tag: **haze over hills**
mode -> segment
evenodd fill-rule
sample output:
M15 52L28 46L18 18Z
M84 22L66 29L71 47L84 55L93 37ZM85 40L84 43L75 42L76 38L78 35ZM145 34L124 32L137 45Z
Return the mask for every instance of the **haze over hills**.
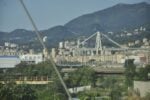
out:
M128 30L136 28L142 26L149 26L150 24L150 4L148 4L144 2L136 4L118 4L114 6L103 10L88 14L80 16L70 21L63 26L59 25L46 30L41 31L41 35L43 36L47 36L48 37L48 41L47 43L49 47L56 45L59 42L67 39L71 39L80 36L87 36L94 33L94 32L98 30L102 32L107 32L111 31L115 32L119 32L123 30ZM0 38L1 42L8 41L14 42L20 44L37 43L33 41L36 40L36 34L32 31L30 31L22 29L18 29L8 33L0 32Z

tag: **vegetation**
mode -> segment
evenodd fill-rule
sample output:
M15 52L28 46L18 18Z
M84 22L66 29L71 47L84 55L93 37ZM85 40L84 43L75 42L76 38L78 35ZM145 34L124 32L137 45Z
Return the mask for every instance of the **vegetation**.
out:
M128 87L133 87L133 81L136 74L136 67L133 62L135 60L132 59L128 59L130 60L126 60L125 65L126 70L125 70L126 84Z
M67 97L63 88L59 81L57 76L54 71L52 65L47 60L46 62L40 63L36 65L28 65L28 64L23 62L18 65L13 69L7 69L5 73L1 74L1 81L2 80L3 80L9 83L7 84L8 83L2 84L1 85L0 90L0 94L2 99L0 100L67 100L66 97ZM29 77L27 78L36 77L41 77L39 76L44 76L48 77L48 80L52 81L52 82L46 85L25 85L27 84L19 85L15 84L15 80L18 79L20 78L18 77ZM2 76L6 76L4 77L2 77ZM13 82L13 83L11 82L12 80ZM31 95L31 99L30 97ZM31 92L33 93L30 93Z
M144 81L148 81L148 73L150 73L150 65L146 65L146 66L141 68L138 70L136 80Z
M74 87L88 85L94 85L95 83L95 76L96 78L94 70L89 67L88 67L84 66L86 67L80 68L77 70L69 74L69 76L68 81L71 83L67 84L71 87Z
M66 75L62 73L62 75L68 88L74 88L75 91L79 86L91 86L90 90L83 91L76 93L72 94L72 97L76 97L81 99L82 100L93 100L97 99L108 100L120 100L124 98L128 100L149 100L149 92L144 98L140 97L139 91L135 91L131 89L133 88L128 89L128 87L133 87L133 81L136 80L148 81L148 73L150 73L150 64L145 67L141 68L138 70L136 70L136 66L133 64L133 60L127 60L125 64L125 69L126 67L125 74L123 75L112 75L114 76L107 75L97 76L93 69L90 67L85 66L76 70L77 71L71 72ZM25 63L22 63L18 65L13 69L7 69L5 72L1 71L2 74L0 76L1 80L5 80L5 84L0 84L0 96L1 100L53 100L67 100L67 96L61 84L50 63L48 62L44 62L36 65L29 65ZM49 80L54 81L46 85L28 85L26 84L18 85L10 81L14 81L18 76L37 77L43 76L47 76Z
M33 90L31 86L26 84L21 85L17 85L14 83L6 83L3 85L4 84L0 84L0 96L1 100L37 100L37 96L35 90Z

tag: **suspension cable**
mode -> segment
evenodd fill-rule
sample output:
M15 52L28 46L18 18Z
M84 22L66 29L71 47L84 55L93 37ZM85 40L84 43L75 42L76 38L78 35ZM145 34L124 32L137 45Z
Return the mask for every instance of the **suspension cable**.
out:
M80 43L81 44L82 44L90 39L96 35L98 33L95 33L93 34Z
M24 10L27 15L27 17L28 17L30 21L37 36L39 41L40 41L41 45L42 45L43 49L47 50L46 46L45 46L44 42L43 42L37 27L36 26L36 25L31 16L23 1L24 0L19 0ZM51 55L50 53L49 57L50 55L50 59L49 59L56 73L57 74L60 81L68 96L69 100L72 100L72 98L69 92L65 83L62 78L62 77L55 64Z
M115 44L121 48L123 47L118 43L113 40L106 35L101 33L102 35L110 41Z

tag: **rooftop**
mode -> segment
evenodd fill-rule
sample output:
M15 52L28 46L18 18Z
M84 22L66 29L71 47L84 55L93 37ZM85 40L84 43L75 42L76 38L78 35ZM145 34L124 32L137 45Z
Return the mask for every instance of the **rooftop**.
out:
M17 56L0 56L0 58L20 58Z

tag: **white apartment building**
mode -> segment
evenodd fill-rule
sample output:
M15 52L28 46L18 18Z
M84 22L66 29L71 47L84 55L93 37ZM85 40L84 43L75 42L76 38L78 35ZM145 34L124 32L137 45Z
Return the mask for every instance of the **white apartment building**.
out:
M30 64L37 64L43 61L44 61L43 54L41 53L37 54L25 54L20 56L20 58L22 62L26 62Z

